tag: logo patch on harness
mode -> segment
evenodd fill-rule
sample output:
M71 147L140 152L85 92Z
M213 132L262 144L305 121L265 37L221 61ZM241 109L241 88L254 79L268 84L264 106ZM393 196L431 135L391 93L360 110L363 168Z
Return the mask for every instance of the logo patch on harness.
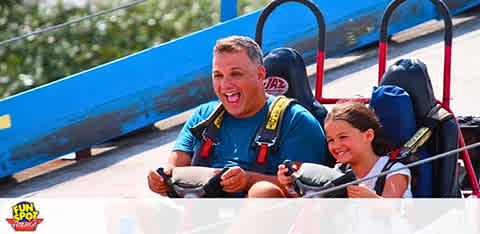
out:
M287 81L281 77L275 76L269 76L271 77L267 77L264 81L264 85L266 92L272 95L276 96L280 95L284 95L288 90L289 86Z

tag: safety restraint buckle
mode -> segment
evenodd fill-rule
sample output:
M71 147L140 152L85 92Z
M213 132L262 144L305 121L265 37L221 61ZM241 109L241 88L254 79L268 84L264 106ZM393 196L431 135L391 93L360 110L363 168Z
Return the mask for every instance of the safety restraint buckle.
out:
M206 127L202 132L202 138L204 142L200 152L200 156L203 158L208 158L211 148L219 143L219 139L216 137L212 138L208 136L214 135L211 133L209 134L209 129L211 129L210 131L216 131L212 128L214 127Z
M257 158L257 163L262 164L263 164L266 162L266 158L268 150L275 145L276 141L277 141L277 137L275 137L267 139L263 138L259 135L257 135L255 139L255 143L257 147L259 147Z
M274 146L277 140L277 137L274 137L270 139L268 139L262 138L259 134L255 139L255 144L258 146L265 145L270 148L270 147Z

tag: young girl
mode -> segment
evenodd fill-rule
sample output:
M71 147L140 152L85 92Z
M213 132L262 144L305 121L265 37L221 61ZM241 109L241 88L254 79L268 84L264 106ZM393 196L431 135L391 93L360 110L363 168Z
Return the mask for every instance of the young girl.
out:
M325 121L325 129L327 138L328 148L337 161L341 163L348 164L353 170L359 179L380 173L388 160L387 153L393 149L381 134L381 126L373 111L361 103L351 101L336 105L328 114ZM366 181L359 185L347 186L347 193L350 198L377 198L384 197L393 198L412 197L410 185L411 176L409 169L404 169L387 175L383 191L381 197L375 193L374 189L377 178ZM283 174L289 170L281 164L277 173L277 177L280 183L287 187L292 182L290 177ZM404 165L400 163L395 163L391 169L395 169Z

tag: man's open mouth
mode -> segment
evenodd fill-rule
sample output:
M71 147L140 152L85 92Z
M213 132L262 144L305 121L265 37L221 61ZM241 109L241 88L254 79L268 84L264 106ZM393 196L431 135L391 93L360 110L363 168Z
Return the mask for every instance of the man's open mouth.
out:
M232 93L225 93L225 96L228 103L236 103L240 100L240 96L241 96L239 92L234 92Z

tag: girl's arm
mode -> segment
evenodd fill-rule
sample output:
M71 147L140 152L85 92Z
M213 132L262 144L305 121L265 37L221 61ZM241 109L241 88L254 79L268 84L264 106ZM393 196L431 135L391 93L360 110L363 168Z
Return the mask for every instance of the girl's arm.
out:
M409 177L406 175L400 174L396 174L391 176L386 179L384 188L382 196L377 195L376 192L370 189L363 184L359 185L352 185L347 187L347 193L350 199L351 198L402 198L405 191L407 190L408 186Z
M396 174L391 176L386 179L384 189L382 195L383 197L388 198L402 198L405 191L407 190L409 181L409 177L407 175L401 174Z

